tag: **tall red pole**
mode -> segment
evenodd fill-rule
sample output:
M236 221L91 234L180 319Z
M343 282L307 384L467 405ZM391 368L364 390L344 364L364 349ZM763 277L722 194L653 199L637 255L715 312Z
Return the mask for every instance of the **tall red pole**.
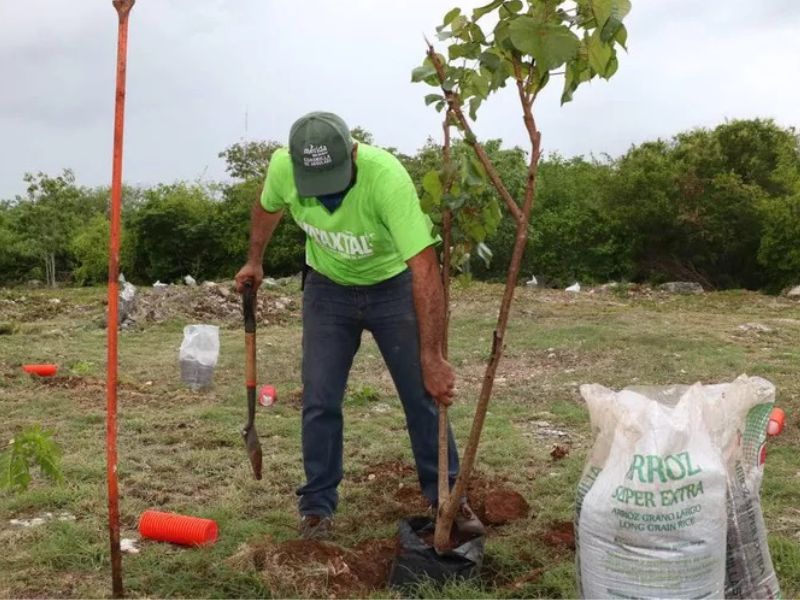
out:
M118 334L119 271L123 138L127 49L128 16L135 0L111 0L118 14L118 40L112 175L108 278L107 366L107 426L106 437L109 526L112 574L112 592L114 598L122 598L124 594L122 580L122 566L120 546L119 503L117 472L117 404Z

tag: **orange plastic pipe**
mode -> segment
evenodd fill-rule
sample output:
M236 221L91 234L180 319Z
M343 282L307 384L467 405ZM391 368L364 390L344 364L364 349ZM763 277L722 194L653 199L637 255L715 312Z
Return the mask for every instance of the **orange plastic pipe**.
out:
M212 544L218 539L218 527L215 521L209 519L150 510L143 513L139 521L139 532L142 537L176 544L194 546Z
M122 579L118 482L117 477L117 406L118 330L119 264L121 217L122 161L127 49L128 16L135 0L111 0L118 15L118 37L112 175L108 275L107 369L107 421L106 440L109 528L112 576L112 593L114 598L122 598L124 594Z
M45 377L54 376L57 372L58 366L54 364L27 364L22 366L23 370L27 373Z

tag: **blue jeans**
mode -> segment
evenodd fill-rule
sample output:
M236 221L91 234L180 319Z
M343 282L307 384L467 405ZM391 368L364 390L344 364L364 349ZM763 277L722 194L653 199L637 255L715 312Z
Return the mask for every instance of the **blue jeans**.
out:
M435 504L437 500L438 446L438 411L434 401L424 388L421 367L418 328L412 293L412 279L410 270L371 286L342 286L311 270L305 284L303 310L303 383L302 446L306 483L297 490L300 513L330 516L336 511L338 500L337 487L343 478L343 429L342 402L350 369L364 330L371 332L389 370L402 403L421 489L428 500ZM458 471L458 459L453 434L449 431L449 479L452 486Z

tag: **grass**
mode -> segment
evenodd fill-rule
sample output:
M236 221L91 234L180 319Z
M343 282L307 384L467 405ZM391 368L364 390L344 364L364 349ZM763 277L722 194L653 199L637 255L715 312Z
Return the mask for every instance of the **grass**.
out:
M725 381L743 373L765 376L777 385L779 402L787 412L787 429L770 446L762 497L773 556L785 597L800 596L800 513L796 506L800 459L795 449L798 441L800 303L750 293L732 292L692 296L581 295L520 289L514 304L505 357L501 365L477 463L482 478L504 481L530 502L531 517L491 531L481 581L416 590L422 597L571 597L575 595L573 552L541 542L549 524L572 519L575 486L591 441L588 416L577 389L580 383L595 382L610 386ZM278 388L278 405L259 412L257 424L264 449L264 480L252 480L239 433L244 420L243 337L238 326L221 327L221 357L212 390L194 393L180 385L177 353L186 318L177 318L120 333L119 470L123 537L136 538L137 516L148 507L215 518L221 529L220 541L211 548L189 549L141 541L141 554L124 556L126 593L139 597L236 597L303 596L296 578L273 573L267 579L249 563L235 560L248 546L270 539L276 543L296 536L295 489L302 480L299 413L300 324L297 318L258 329L259 381ZM25 493L0 495L0 597L97 597L109 594L109 555L106 529L105 463L105 331L101 328L103 288L59 290L0 290L0 404L5 418L0 421L0 441L25 426L39 424L52 430L63 451L64 484L52 485L38 478ZM400 490L416 484L402 410L375 344L366 336L352 371L345 400L345 472L335 541L350 549L361 541L394 536L397 521L415 509L400 498ZM500 287L476 283L454 289L451 359L458 372L458 403L450 412L457 439L466 440L496 317ZM61 376L50 383L29 378L19 367L26 362L57 362ZM555 439L541 434L541 422L568 435L569 457L554 462L548 454ZM7 521L66 511L76 516L75 521L51 521L33 528L12 527ZM754 321L769 326L772 332L743 331L738 326Z

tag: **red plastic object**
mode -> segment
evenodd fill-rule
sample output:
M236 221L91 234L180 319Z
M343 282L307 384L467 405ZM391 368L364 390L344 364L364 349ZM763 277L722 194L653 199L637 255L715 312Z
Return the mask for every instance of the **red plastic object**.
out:
M28 373L37 375L45 377L54 376L57 372L58 366L54 364L27 364L22 366L23 370Z
M258 397L258 401L261 406L267 407L271 406L277 402L277 392L274 386L270 385L265 385L260 389Z
M785 422L785 413L783 409L778 407L774 407L771 413L767 428L768 435L773 436L779 435L783 430Z
M218 539L218 527L215 521L209 519L150 510L143 513L139 521L139 532L142 537L176 544L194 546L212 544Z

